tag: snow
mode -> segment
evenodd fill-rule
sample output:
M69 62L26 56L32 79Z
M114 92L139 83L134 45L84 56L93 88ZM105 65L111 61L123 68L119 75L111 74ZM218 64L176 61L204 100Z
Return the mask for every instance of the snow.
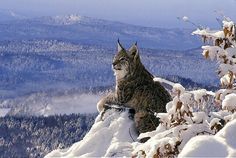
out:
M80 22L83 17L79 15L75 14L70 14L72 15L60 16L51 17L53 18L51 19L55 24L60 25L70 25L75 24Z
M201 89L197 90L191 92L195 95L194 96L195 101L200 102L201 102L204 95L207 95L207 93L206 89Z
M153 81L154 79L154 82L158 82L169 91L171 91L173 87L175 84L175 83L159 77L154 77Z
M99 100L101 96L100 95L92 94L75 94L77 95L69 96L56 96L52 98L51 99L50 103L48 104L46 108L41 110L41 113L45 116L56 114L61 114L80 113L95 113L96 111L96 107L92 106Z
M157 82L164 83L169 85L173 87L175 83L172 82L165 79L159 77L155 77L153 80Z
M193 122L198 123L196 124L201 123L207 120L207 116L205 112L197 112L193 113L193 119L192 117Z
M107 111L101 120L101 114L97 117L94 124L89 132L81 141L74 144L69 148L61 150L57 149L45 156L46 158L55 157L121 157L125 156L130 157L133 150L132 141L136 140L137 136L134 130L134 123L132 119L130 119L130 115L126 109L124 112L119 112L114 109L113 109Z
M215 38L224 38L224 32L223 31L219 31L206 29L199 29L195 30L192 34L194 35L198 35L210 37Z
M225 139L225 141L227 145L235 150L234 153L236 150L236 139L235 135L236 131L236 120L234 117L234 120L230 122L220 131L216 134L216 137L220 137L224 139Z
M96 106L93 106L98 102L102 95L105 95L102 93L85 93L75 92L67 94L66 95L66 91L64 94L60 94L38 93L34 93L26 96L3 100L4 101L0 101L0 107L6 107L11 110L9 110L8 114L11 115L34 115L38 116L39 115L46 116L58 114L62 114L83 113L96 113L97 111Z
M236 56L236 48L227 48L226 51L227 51L227 55L233 57L231 56Z
M167 113L159 113L155 115L160 118L160 124L155 131L145 133L141 133L137 139L141 139L147 137L151 137L147 142L143 143L136 144L133 154L138 157L144 157L142 156L151 157L171 157L175 155L184 148L185 144L193 137L197 135L204 134L214 134L214 130L211 130L208 122L210 119L205 111L199 111L204 109L207 105L209 109L211 106L213 99L214 93L208 92L204 89L197 90L193 91L186 91L182 85L178 84L173 84L173 91L175 96L171 102L166 105ZM196 112L194 112L192 107L196 105Z
M209 56L210 59L213 60L216 58L217 54L218 53L223 52L223 49L217 46L210 46L206 45L208 46L202 46L203 51L204 50L202 54L207 58Z
M110 109L103 114L99 114L94 124L83 140L74 144L69 149L58 149L51 152L45 157L135 157L174 157L178 155L180 157L236 157L236 114L234 114L236 107L236 90L228 86L227 89L221 89L215 93L203 89L188 91L180 84L170 82L160 78L154 78L155 81L171 86L174 99L166 105L167 113L155 113L156 116L160 118L160 123L156 130L146 133L142 133L137 137L134 126L134 122L127 110L123 111L117 111L117 109ZM205 42L207 37L217 44L214 46L203 46L203 55L212 60L218 60L219 66L219 75L221 79L222 86L232 84L235 77L227 76L229 71L236 72L235 63L232 63L235 54L234 50L227 47L227 42L222 39L231 35L229 32L234 25L230 22L225 21L223 31L212 31L208 29L198 29L192 34L197 34L202 36ZM58 98L47 103L43 102L45 106L42 112L44 114L51 110L51 104L55 104L59 106L61 111L70 109L62 106L72 101L65 98ZM147 137L151 138L143 144L137 141ZM83 96L78 101L76 96L72 102L79 102L87 96ZM29 98L28 103L36 103L34 99ZM183 21L188 21L188 17L183 17ZM212 105L219 105L220 108L212 107ZM214 113L212 109L220 110ZM217 43L217 39L223 41ZM77 19L72 17L73 22Z
M235 157L236 155L236 139L235 135L236 131L236 120L234 120L230 122L221 130L214 136L198 136L194 137L187 143L178 157Z
M229 72L229 71L234 72L235 69L234 66L227 64L222 63L222 64L219 65L219 70L222 72L220 74L223 76Z
M233 94L226 95L225 98L222 103L222 108L225 109L229 111L233 111L234 110L235 112L236 108L236 94L232 93Z
M182 102L184 103L182 104L191 104L192 102L192 100L190 99L192 96L192 94L190 93L185 93L181 95L179 100Z
M3 117L7 115L7 114L10 110L10 108L0 108L0 117Z
M212 119L210 123L210 127L211 127L217 124L220 124L220 119L219 118L215 118L213 119Z
M149 157L153 157L158 149L159 148L160 152L163 154L162 157L166 157L165 153L166 153L170 150L168 149L164 149L165 146L169 145L171 146L171 150L174 150L176 147L176 143L177 145L180 141L180 145L178 147L180 151L190 139L198 133L200 133L206 131L211 131L206 127L208 127L206 123L202 123L204 124L181 125L168 130L164 130L163 126L159 126L156 130L156 131L151 132L142 134L137 138L140 139L144 137L151 137L148 141L144 143L140 143L136 145L134 151L133 150L133 155L135 155L141 151L145 151L146 156Z
M231 157L236 156L236 139L235 135L236 131L236 114L225 110L207 113L202 106L209 108L214 100L209 99L215 96L214 92L209 92L204 89L190 91L186 91L182 85L178 84L173 84L173 91L178 91L182 93L176 93L172 101L167 104L167 113L159 113L154 115L160 118L160 125L153 131L142 133L138 136L136 135L134 122L127 109L119 111L115 108L110 109L105 112L103 117L101 119L102 113L97 117L94 124L83 140L74 144L69 149L57 149L46 155L46 158L53 157L144 157L142 156L151 157L159 156L162 157L170 157L174 156L185 157ZM231 98L235 99L235 95L229 95L228 93L233 91L226 90L221 90L221 92L225 97L224 101L231 103ZM151 138L144 143L140 143L138 140L149 137ZM220 119L224 119L227 124L224 127ZM192 107L196 104L195 111L193 111ZM159 79L160 82L165 80ZM219 130L221 126L223 129Z
M173 85L173 90L172 88L173 93L180 95L179 96L185 92L185 88L181 85L178 83L177 83Z
M185 20L185 22L189 20L190 19L186 16L183 16L182 18L184 22Z
M223 78L222 76L220 80L221 84L221 85L225 86L231 84L232 81L230 76L231 75L227 74L223 76Z
M179 157L227 157L228 153L227 148L221 139L207 136L199 136L190 140L186 145L183 150L179 155Z
M230 28L233 26L234 26L234 22L232 21L225 21L224 19L223 23L223 27Z

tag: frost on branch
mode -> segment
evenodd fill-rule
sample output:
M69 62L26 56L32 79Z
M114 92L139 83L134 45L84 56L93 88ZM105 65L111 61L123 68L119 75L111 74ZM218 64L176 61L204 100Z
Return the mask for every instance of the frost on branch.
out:
M219 63L218 67L217 72L220 78L221 78L220 81L222 88L231 89L235 88L234 87L236 71L236 65L235 67L236 61L236 28L234 22L226 20L224 20L223 23L223 29L220 31L212 31L208 29L197 29L197 30L193 32L193 34L200 35L203 39L204 43L208 42L209 45L203 46L202 45L203 52L203 56L207 59L215 60Z
M236 73L236 27L235 23L228 18L224 18L226 19L222 22L223 26L222 30L216 31L212 31L208 29L198 29L192 33L198 35L199 35L203 38L206 43L207 41L209 45L203 46L202 45L203 52L203 56L207 59L216 60L218 64L217 72L220 78L221 89L218 90L215 94L215 104L219 107L226 111L233 113L235 112L235 99L236 89L235 85ZM221 119L225 119L222 116L221 117ZM226 121L227 123L227 118Z
M226 96L222 103L222 108L229 111L233 113L236 111L236 94L230 94Z

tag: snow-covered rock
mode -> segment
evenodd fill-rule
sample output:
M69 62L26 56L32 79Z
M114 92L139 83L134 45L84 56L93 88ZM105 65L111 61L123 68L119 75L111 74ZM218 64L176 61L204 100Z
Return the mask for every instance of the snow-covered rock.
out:
M125 156L130 157L133 150L132 142L136 140L137 137L134 126L135 127L134 123L132 119L133 115L129 113L128 108L123 111L117 111L117 109L111 109L106 111L101 119L102 114L98 115L96 119L94 124L89 132L81 141L74 144L68 149L60 150L55 150L45 156L46 158L55 157L121 157Z

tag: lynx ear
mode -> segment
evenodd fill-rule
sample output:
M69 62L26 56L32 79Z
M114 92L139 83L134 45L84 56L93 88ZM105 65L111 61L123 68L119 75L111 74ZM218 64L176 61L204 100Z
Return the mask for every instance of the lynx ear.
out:
M129 49L130 55L133 59L135 59L139 57L139 51L137 45L137 41L134 45L133 43L133 46Z
M117 42L118 48L118 52L120 52L121 50L125 50L124 49L119 40L119 38Z

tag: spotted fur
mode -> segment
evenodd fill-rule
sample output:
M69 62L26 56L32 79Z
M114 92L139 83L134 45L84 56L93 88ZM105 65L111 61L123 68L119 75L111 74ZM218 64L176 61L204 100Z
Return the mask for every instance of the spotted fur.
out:
M136 44L132 46L129 50L125 50L118 42L118 51L113 60L112 66L115 73L116 79L116 88L114 93L111 93L99 101L98 106L98 110L101 111L103 110L105 104L111 105L113 104L117 105L126 106L135 110L135 116L134 118L137 129L139 133L155 130L159 123L158 119L153 115L153 111L158 113L162 112L166 112L165 106L171 99L170 95L159 82L153 82L153 75L149 73L141 62L138 49Z

